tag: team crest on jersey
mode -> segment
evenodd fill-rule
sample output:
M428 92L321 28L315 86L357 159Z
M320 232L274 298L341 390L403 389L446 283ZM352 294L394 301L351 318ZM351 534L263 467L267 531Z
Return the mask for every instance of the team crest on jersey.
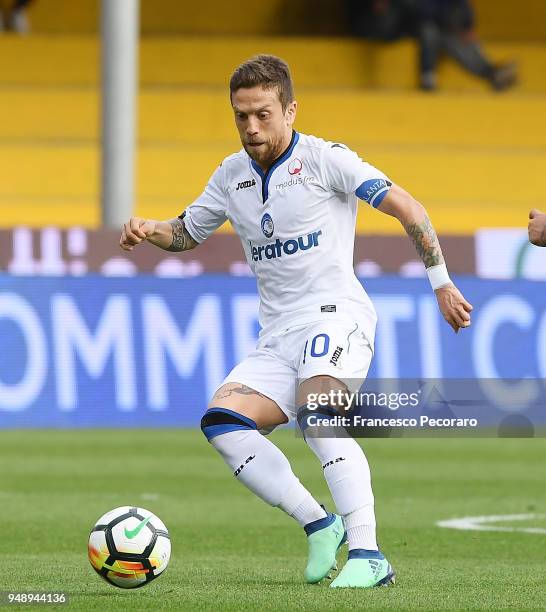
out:
M288 167L288 171L290 175L297 175L301 173L303 166L302 162L299 158L295 158L289 163Z
M262 231L267 238L271 238L274 232L274 225L272 217L267 213L263 215L261 222L261 227Z

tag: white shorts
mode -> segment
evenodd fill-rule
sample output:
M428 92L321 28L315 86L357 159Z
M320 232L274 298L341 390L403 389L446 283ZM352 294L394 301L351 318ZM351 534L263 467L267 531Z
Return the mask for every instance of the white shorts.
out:
M308 378L319 375L328 375L343 381L351 392L358 391L365 379L369 369L373 352L369 341L361 330L363 326L350 317L338 317L331 319L274 331L260 337L256 350L252 352L230 372L222 384L235 383L243 384L274 400L291 422L297 415L296 399L297 385Z

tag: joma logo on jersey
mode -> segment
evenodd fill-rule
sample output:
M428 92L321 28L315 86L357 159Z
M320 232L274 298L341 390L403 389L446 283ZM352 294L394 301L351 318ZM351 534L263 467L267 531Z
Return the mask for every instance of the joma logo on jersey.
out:
M256 183L255 179L251 179L253 180L249 180L243 181L238 183L236 189L237 190L248 188L256 185Z
M338 345L332 356L329 362L335 366L336 366L339 359L343 350L343 347L339 346Z
M261 261L265 259L269 260L287 255L291 255L299 251L304 251L319 245L319 237L323 232L320 230L297 238L284 241L284 242L277 238L275 242L265 245L252 247L252 257L253 261Z

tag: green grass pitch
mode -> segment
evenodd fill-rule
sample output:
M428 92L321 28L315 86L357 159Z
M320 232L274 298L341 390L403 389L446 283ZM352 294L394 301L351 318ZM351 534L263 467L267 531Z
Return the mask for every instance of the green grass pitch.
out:
M363 442L372 468L380 544L399 575L395 587L366 590L328 590L328 584L306 585L301 577L307 554L304 532L281 512L266 505L240 486L198 430L120 430L52 431L0 431L0 499L3 519L0 540L0 590L68 592L71 603L57 609L106 610L201 609L240 610L469 609L482 610L543 609L546 604L546 534L464 531L437 528L435 521L448 518L493 514L546 513L546 439L478 439L470 440L376 439ZM121 505L140 505L158 514L170 529L173 549L170 566L162 577L144 588L128 592L111 586L94 573L87 559L87 534L97 518L106 511ZM288 455L298 476L322 502L332 505L317 459L292 431L284 430L271 436ZM338 558L343 563L347 548L343 547Z

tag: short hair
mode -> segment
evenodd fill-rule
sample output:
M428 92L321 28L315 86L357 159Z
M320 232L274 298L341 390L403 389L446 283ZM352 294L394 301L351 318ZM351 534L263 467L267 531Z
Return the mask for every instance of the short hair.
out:
M284 112L289 104L294 100L294 90L289 68L286 62L277 56L269 55L258 55L241 64L234 72L230 80L230 100L232 97L233 93L242 88L252 88L260 85L265 89L276 88Z

